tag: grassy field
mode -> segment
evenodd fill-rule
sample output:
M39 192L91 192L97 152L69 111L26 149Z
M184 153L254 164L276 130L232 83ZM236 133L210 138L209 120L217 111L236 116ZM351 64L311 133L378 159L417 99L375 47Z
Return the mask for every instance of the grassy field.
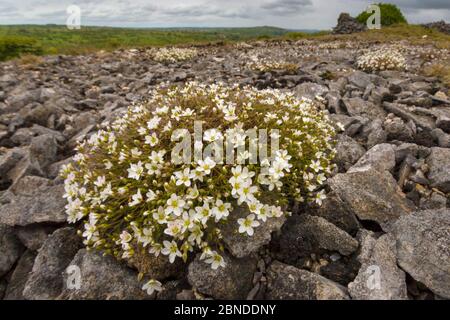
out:
M81 54L104 50L109 51L121 48L133 48L153 46L184 45L241 41L260 39L315 39L319 41L345 40L372 41L377 41L381 42L407 40L412 43L419 44L433 44L439 48L450 48L450 36L442 33L415 25L402 24L350 35L334 35L326 31L313 33L301 32L290 32L284 29L272 27L236 28L169 28L163 29L92 27L83 27L79 30L69 30L65 26L49 25L0 25L0 61L14 58L25 55L70 54Z
M9 25L0 27L0 61L16 57L23 53L39 55L46 54L80 54L103 50L112 50L120 48L133 48L151 46L157 46L222 42L241 41L255 39L265 39L286 34L288 30L272 27L237 28L214 28L152 29L97 27L83 27L78 30L69 30L65 26L49 25ZM13 48L16 43L18 48Z
M379 29L369 30L364 32L345 35L334 35L329 32L320 32L312 34L308 34L300 32L294 32L286 33L283 38L294 40L303 39L315 39L321 41L343 40L354 41L366 41L393 42L405 40L413 44L423 45L426 44L433 44L439 48L446 48L450 49L450 36L432 29L430 29L417 25L399 24Z

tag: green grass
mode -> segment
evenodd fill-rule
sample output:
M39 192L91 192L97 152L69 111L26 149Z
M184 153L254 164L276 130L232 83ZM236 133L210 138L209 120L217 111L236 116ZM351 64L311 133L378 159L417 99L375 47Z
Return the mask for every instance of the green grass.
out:
M349 41L374 42L394 42L404 40L417 45L433 44L439 48L446 48L450 49L450 36L433 29L429 29L418 25L398 24L390 26L358 33L341 35L335 35L328 32L320 32L312 34L298 33L287 33L283 38L296 40L297 39L314 39L320 41L327 42L336 40Z
M338 40L380 42L406 40L414 44L433 44L439 48L450 48L450 36L445 34L416 25L399 24L376 30L370 30L360 33L348 35L334 35L327 31L313 33L299 32L291 32L287 30L273 27L235 28L172 28L162 29L91 27L83 27L79 30L69 30L65 26L49 25L20 25L0 26L0 60L6 60L26 55L70 54L82 54L94 52L101 50L111 51L119 48L132 48L173 45L190 45L212 43L243 41L262 39L294 40L303 39L313 39L319 41L329 41Z
M83 27L78 30L69 30L65 26L49 25L5 25L0 27L0 60L4 60L19 56L23 46L22 42L27 44L27 53L34 50L36 54L80 54L104 50L110 51L120 48L135 48L139 47L210 43L240 41L255 39L265 39L286 34L288 30L272 27L237 28L179 28L157 29L135 28L89 27ZM11 54L1 55L3 43L4 51L11 51ZM18 47L13 50L11 43L18 42Z

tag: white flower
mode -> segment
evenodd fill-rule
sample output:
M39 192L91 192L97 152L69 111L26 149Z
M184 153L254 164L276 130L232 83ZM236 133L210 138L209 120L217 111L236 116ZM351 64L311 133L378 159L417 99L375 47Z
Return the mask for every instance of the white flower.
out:
M157 145L159 141L158 137L157 137L156 133L152 133L152 135L149 135L145 136L145 143L148 144L153 147Z
M176 194L172 194L170 198L167 201L167 206L165 210L166 214L168 214L172 213L177 216L180 216L183 210L184 204L185 206L185 201L177 196Z
M211 169L213 169L216 165L215 161L213 160L209 157L208 157L204 160L199 160L197 169L207 175L211 173Z
M159 224L163 224L167 223L167 217L163 207L159 207L158 210L153 212L153 217Z
M220 255L215 251L213 251L210 257L205 260L206 263L211 264L211 267L214 271L215 270L220 266L221 267L225 267L226 265L226 264L222 256Z
M105 186L106 180L105 176L99 176L98 178L97 176L97 180L93 183L97 186L100 187L102 187L104 184Z
M164 158L165 152L164 150L157 151L159 152L152 151L150 157L149 155L149 160L153 163L155 163L160 164L164 162Z
M142 289L147 292L148 295L152 295L155 291L159 292L162 291L162 285L159 281L152 279L143 285Z
M191 186L191 180L192 175L189 168L186 168L182 171L178 171L174 173L176 178L176 185L184 185L187 187Z
M181 234L183 226L181 225L183 224L182 221L178 220L174 220L176 221L171 221L167 223L167 227L164 231L164 233L173 237L176 237Z
M204 140L209 142L213 142L217 140L222 139L223 136L222 135L218 130L214 129L208 129L210 130L206 130L204 134Z
M145 247L150 243L153 241L153 233L152 229L148 228L144 228L142 234L139 238L139 241L142 242L143 247Z
M131 151L131 153L132 157L137 158L141 156L142 155L142 151L141 151L137 148L133 148Z
M149 253L153 254L154 255L156 256L154 257L158 257L161 252L162 248L162 245L158 243L154 243L153 245L152 243L150 250L149 248Z
M201 207L197 207L195 208L196 214L196 219L202 223L204 225L205 225L211 215L211 211L208 203L206 201Z
M249 214L245 219L241 218L237 221L239 225L239 233L246 233L250 236L251 236L255 233L254 232L253 228L257 227L261 224L257 221L255 221L255 215L253 214Z
M239 197L237 201L239 203L237 204L242 204L244 202L250 203L256 201L256 199L254 195L258 190L257 186L253 186L251 183L251 180L246 180L248 181L244 182L243 186L238 192Z
M132 239L132 237L130 233L124 230L120 235L120 243L122 244L129 243Z
M323 200L327 199L326 198L325 191L323 190L319 191L321 192L316 193L315 197L315 201L319 206L322 205Z
M147 126L149 130L153 130L157 128L161 120L162 119L158 116L156 116L154 117L147 122Z
M145 201L149 202L155 200L157 196L155 192L151 190L148 190L146 194L146 198L147 200Z
M229 203L224 203L222 200L218 199L215 204L215 206L211 209L212 213L215 218L216 222L217 222L222 219L228 217L229 213L229 211L231 208L231 204Z
M253 177L255 174L255 172L251 171L249 171L247 167L243 167L240 165L237 166L232 168L231 170L234 178L238 179L241 181L247 180L249 178Z
M138 189L137 193L133 195L132 196L132 200L129 204L130 207L135 206L142 202L143 199L140 189Z
M202 238L204 234L202 230L199 225L194 225L190 230L190 234L188 238L188 241L192 243L197 243L199 246L202 241Z
M140 161L136 164L131 164L129 169L127 169L128 173L128 178L133 178L131 179L139 180L144 171L144 168L141 161Z
M319 172L322 168L319 160L315 161L312 161L310 165L310 168L314 170L315 172Z
M178 247L175 241L171 240L173 241L170 242L166 240L164 241L163 242L164 247L161 251L162 254L164 255L168 255L170 263L173 263L176 257L182 257L182 255L178 248Z
M195 187L189 188L188 188L186 196L189 199L195 199L199 196L199 192L196 185L193 186Z
M87 223L86 222L84 226L85 230L82 235L82 236L88 240L89 240L99 234L97 230L95 224Z

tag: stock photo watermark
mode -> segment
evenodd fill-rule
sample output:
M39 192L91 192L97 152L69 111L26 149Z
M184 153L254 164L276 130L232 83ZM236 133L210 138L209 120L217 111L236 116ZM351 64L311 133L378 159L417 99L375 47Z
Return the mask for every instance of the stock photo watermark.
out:
M66 12L69 15L66 20L66 25L69 30L77 30L81 29L81 9L79 6L75 5L71 5L67 7Z
M379 266L375 265L370 265L366 270L365 272L368 276L366 283L367 288L371 290L380 290L381 288L381 270Z
M369 5L366 11L368 13L373 15L369 16L366 22L367 28L370 30L377 29L381 29L381 10L379 6L375 4Z
M66 282L66 285L67 289L72 290L79 290L81 287L81 271L79 267L75 265L70 265L66 268L66 272L68 275Z

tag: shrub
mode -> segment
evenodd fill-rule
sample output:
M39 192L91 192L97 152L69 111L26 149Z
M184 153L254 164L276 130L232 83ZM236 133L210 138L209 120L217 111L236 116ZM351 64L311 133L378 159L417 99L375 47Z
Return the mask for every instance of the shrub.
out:
M44 51L37 45L35 40L23 37L5 37L0 39L0 61L2 61L18 57L23 54L36 55L41 55Z
M193 249L202 250L205 261L216 268L225 264L219 252L224 248L221 241L221 229L238 205L248 209L248 217L237 221L235 231L251 236L269 218L279 218L285 213L281 208L291 199L320 203L324 198L324 191L318 191L333 167L331 161L334 155L334 129L324 113L308 100L299 100L291 94L273 90L258 91L252 88L227 87L222 85L200 85L192 81L183 87L160 87L153 92L150 100L131 106L124 115L111 124L104 124L101 130L79 144L73 163L62 168L67 200L66 212L70 223L84 222L83 238L86 245L124 259L132 257L136 249L146 248L149 254L168 256L171 263L179 256L185 260ZM262 138L259 145L268 147L268 154L274 153L273 157L250 163L251 152L239 150L234 162L225 161L225 153L177 164L171 152L180 140L193 137L194 120L203 122L203 133L198 140L193 138L195 149L203 144L218 146L224 141L226 146L232 148L258 142L247 130L268 128L270 137L265 144ZM272 139L279 139L279 149L272 148Z
M403 23L407 23L407 21L403 15L401 11L396 5L387 3L379 3L377 4L380 8L381 18L381 26L389 26L395 24ZM355 18L361 23L366 24L367 20L372 14L365 11L363 11Z
M278 61L271 59L264 58L260 59L253 57L249 63L248 62L248 67L252 70L262 72L266 72L285 71L291 73L295 73L298 69L298 65L293 63L287 62L282 60Z
M190 60L197 56L198 53L196 49L180 48L164 48L157 50L153 57L154 60L159 62L166 63L173 63Z
M403 70L407 68L406 61L405 57L398 51L394 49L390 48L382 48L377 50L368 52L360 56L357 60L356 64L358 68L364 71L368 72L388 70Z

